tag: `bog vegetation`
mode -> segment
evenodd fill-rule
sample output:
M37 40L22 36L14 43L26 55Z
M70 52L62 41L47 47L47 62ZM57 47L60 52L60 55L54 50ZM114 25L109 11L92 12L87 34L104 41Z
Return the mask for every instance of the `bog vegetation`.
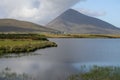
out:
M9 68L5 68L5 70L0 71L0 80L36 80L38 79L34 78L34 76L26 74L26 73L19 74L15 72L11 71L11 69Z
M42 35L43 35L50 38L120 38L120 35L118 34L54 34L46 33L42 33Z
M110 67L112 66L108 67L103 67L95 66L93 67L88 71L84 72L83 72L79 74L70 76L68 80L120 80L120 67ZM84 69L85 71L85 66ZM87 68L86 69L87 71Z
M5 33L1 33L0 35L0 39L15 39L13 40L18 39L22 39L22 40L26 39L35 40L47 40L47 37L46 39L44 35L32 34L23 33L25 34L19 34L15 33L15 34L10 33L6 33L5 35Z
M41 35L35 34L0 34L0 55L3 56L1 55L16 53L16 54L21 53L31 52L36 50L39 49L49 47L55 47L57 46L54 42L50 42L48 39Z

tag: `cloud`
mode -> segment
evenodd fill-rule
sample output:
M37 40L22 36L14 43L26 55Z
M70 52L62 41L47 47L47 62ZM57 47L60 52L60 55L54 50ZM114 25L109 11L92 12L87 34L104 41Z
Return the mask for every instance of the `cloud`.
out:
M41 24L46 24L52 20L56 17L60 15L63 12L68 9L75 4L80 1L83 1L81 0L3 0L0 4L0 18L13 18L17 19L30 21L35 22Z
M106 12L104 11L95 11L87 9L81 8L77 9L74 9L86 15L94 17L99 17L107 15L106 14Z

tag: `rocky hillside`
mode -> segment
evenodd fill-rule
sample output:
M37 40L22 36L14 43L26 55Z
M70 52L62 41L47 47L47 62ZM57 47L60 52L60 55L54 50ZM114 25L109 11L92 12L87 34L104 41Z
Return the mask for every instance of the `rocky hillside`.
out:
M83 33L88 34L118 34L120 33L120 29L111 24L96 18L91 17L83 14L79 12L72 9L69 9L69 10L65 12L59 16L54 20L50 22L47 26L50 28L51 28L62 31L62 32L69 33L76 33L85 34Z

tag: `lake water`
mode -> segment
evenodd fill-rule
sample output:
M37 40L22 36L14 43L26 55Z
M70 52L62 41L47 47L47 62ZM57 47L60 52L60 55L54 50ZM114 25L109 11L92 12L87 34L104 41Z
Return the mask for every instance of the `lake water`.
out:
M90 65L115 66L119 66L120 64L120 39L49 39L52 41L57 43L58 45L58 47L54 48L50 48L39 50L34 52L35 54L39 54L41 55L36 55L26 56L14 58L1 58L0 61L0 71L4 70L5 68L9 68L12 69L10 70L19 74L25 73L29 75L31 75L38 80L65 80L68 76L69 75L79 72L79 70L80 66L85 65Z

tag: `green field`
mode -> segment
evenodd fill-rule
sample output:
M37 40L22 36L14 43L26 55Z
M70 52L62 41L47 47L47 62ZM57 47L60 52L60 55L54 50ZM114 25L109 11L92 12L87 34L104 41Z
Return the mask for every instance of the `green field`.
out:
M57 46L54 42L46 41L31 40L0 40L0 55L11 53L15 53L30 52L35 51L35 50L48 47L56 47Z
M57 45L53 42L49 41L48 39L41 35L35 34L0 34L0 55L3 56L1 55L16 53L14 54L22 53L26 53L36 51L34 50L50 47L56 47Z

